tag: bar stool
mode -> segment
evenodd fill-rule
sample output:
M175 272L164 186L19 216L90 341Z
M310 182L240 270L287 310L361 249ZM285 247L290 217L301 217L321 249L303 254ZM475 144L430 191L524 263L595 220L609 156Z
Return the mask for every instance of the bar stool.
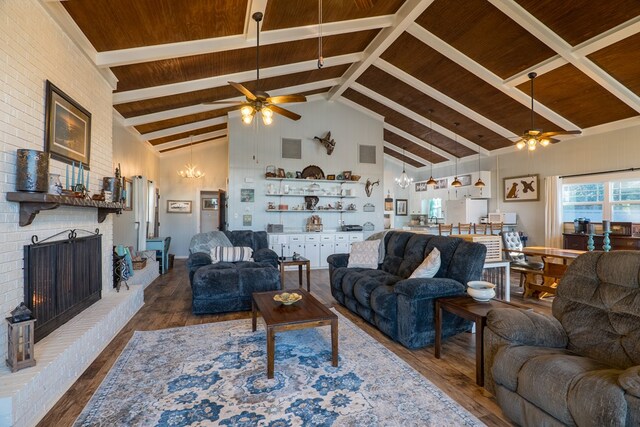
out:
M476 224L478 223L474 224L474 234L487 234L488 226L487 224Z
M504 225L503 222L491 222L489 225L489 230L490 228L489 234L498 234L502 233Z
M458 226L458 234L472 234L472 224L470 223L462 224L464 223L459 223Z
M452 224L447 224L449 225L443 224L438 224L439 235L445 235L442 233L448 233L448 235L452 234L453 226Z

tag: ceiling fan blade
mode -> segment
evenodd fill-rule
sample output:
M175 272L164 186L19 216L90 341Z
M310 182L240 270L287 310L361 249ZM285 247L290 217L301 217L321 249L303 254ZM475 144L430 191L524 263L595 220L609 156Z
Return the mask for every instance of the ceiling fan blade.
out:
M293 112L283 108L276 105L272 105L268 108L271 108L273 112L277 113L293 120L298 120L302 117L296 113Z
M302 95L299 95L296 94L292 95L287 95L268 97L265 101L271 104L278 104L296 102L306 102L306 97Z
M245 95L248 100L254 101L257 99L255 95L245 87L242 84L234 82L229 81L228 83L233 87L244 95Z
M583 133L579 130L573 130L569 131L560 131L550 132L546 132L541 135L543 137L552 137L558 135L578 134L579 134Z
M207 102L203 102L202 105L215 105L219 104L226 105L238 105L246 103L243 101L209 101Z
M561 141L558 139L553 138L549 138L550 143L555 144L559 142Z

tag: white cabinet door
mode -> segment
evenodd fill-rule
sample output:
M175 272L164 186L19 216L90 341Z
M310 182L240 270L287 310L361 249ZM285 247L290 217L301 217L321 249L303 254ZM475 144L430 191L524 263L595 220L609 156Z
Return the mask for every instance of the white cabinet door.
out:
M348 242L344 241L336 241L335 246L334 253L339 254L345 254L349 253L350 245Z
M328 256L334 254L334 250L335 244L332 242L321 242L320 247L320 255L319 266L322 268L327 268L328 266L327 260Z
M318 268L320 265L320 258L321 248L319 242L312 243L305 243L305 253L304 257L310 260L310 264L311 268Z

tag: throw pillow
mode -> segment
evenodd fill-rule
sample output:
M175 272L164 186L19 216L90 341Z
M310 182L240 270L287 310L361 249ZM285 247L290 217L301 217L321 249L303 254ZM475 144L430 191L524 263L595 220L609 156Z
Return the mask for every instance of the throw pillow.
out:
M354 242L351 246L351 250L347 267L350 268L355 267L376 269L378 266L378 253L381 240L370 240L372 241Z
M440 252L437 248L433 248L429 254L423 261L414 271L409 278L433 278L437 273L440 268L441 264Z
M367 238L366 240L380 240L379 249L379 253L378 264L383 264L386 253L386 249L384 245L384 238L388 230L384 231L375 233Z
M223 262L253 261L252 254L253 256L253 249L249 247L235 247L217 246L211 249L211 255L212 263Z

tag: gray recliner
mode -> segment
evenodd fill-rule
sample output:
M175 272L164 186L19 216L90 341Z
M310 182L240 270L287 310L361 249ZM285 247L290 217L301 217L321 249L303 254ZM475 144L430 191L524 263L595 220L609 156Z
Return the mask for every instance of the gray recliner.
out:
M519 426L640 426L640 252L632 251L605 252L590 252L582 255L571 264L559 284L552 308L553 317L516 309L494 309L489 312L484 337L485 369L485 387L494 394L504 413Z
M530 270L538 270L542 271L544 264L540 262L529 261L524 254L517 252L505 252L505 257L510 263L510 267L512 271L520 273L520 280L519 287L523 286L525 274ZM517 231L501 231L500 234L503 243L503 247L508 250L523 250L523 244Z

